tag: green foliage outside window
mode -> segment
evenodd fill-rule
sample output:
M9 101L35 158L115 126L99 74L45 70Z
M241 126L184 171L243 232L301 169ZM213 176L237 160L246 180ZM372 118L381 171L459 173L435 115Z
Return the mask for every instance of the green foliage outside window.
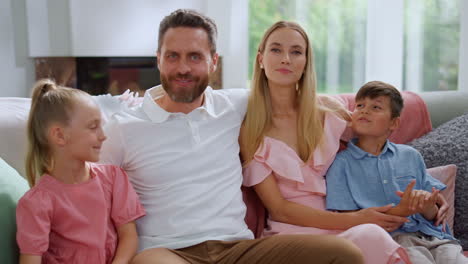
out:
M353 88L353 66L354 60L358 60L361 68L365 60L365 52L359 52L360 56L356 57L356 48L365 51L365 36L366 8L367 0L338 0L334 1L312 0L249 0L249 79L251 79L253 62L256 56L258 45L266 29L279 20L288 20L298 22L306 31L312 44L319 92L326 92L330 90L327 84L327 56L329 45L330 32L333 32L334 48L338 49L339 57L337 72L339 77L338 86L333 88L337 92L351 92ZM356 34L357 29L364 34L360 36ZM339 23L334 26L329 20ZM355 37L361 37L357 42ZM364 78L363 73L360 79Z
M251 79L253 61L256 56L258 45L266 29L279 20L287 20L296 21L304 27L308 34L313 47L318 88L318 92L353 92L363 84L365 78L366 44L367 0L249 0L249 79ZM421 12L422 24L420 31L422 44L416 51L420 53L417 57L421 70L417 73L420 78L419 86L422 91L449 90L457 90L460 22L459 18L460 0L406 0L404 10L405 38L403 80L410 79L407 62L407 55L408 35L415 32L409 32L408 27L414 18L415 12ZM330 62L330 54L337 55L335 61ZM415 1L422 11L413 10ZM411 88L402 87L403 90Z

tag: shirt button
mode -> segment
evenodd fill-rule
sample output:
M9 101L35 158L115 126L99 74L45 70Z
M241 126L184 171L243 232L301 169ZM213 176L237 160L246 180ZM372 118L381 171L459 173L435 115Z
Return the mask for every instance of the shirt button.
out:
M389 182L387 180L383 180L383 183L386 184Z

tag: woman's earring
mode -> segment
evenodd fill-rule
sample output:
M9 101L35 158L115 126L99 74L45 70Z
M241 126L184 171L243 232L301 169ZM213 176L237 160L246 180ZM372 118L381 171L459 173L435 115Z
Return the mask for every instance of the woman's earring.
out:
M260 68L263 69L263 65L261 64L260 63Z

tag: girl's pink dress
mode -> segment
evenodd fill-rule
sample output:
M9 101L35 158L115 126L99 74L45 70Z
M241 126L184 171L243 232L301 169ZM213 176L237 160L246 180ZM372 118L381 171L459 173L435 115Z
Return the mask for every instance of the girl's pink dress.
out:
M91 179L81 184L65 184L46 174L41 177L37 185L26 193L20 200L17 207L17 240L21 254L42 255L42 263L62 264L85 263L102 264L111 262L115 252L118 240L116 228L143 216L145 213L132 186L129 182L126 174L121 168L111 165L91 164Z
M346 122L332 113L326 113L324 127L324 138L322 147L315 150L313 154L313 159L307 163L303 162L294 150L282 141L269 137L264 137L263 143L254 156L254 158L243 171L244 177L243 186L253 186L260 183L271 174L275 177L280 191L285 199L297 203L322 210L326 210L325 202L326 188L325 174L332 163L339 148L340 138L346 127ZM367 264L393 263L397 262L410 263L405 250L397 244L385 230L373 224L358 225L347 230L330 230L300 226L277 222L269 218L267 222L267 227L263 233L264 237L276 234L335 234L350 240L362 250Z

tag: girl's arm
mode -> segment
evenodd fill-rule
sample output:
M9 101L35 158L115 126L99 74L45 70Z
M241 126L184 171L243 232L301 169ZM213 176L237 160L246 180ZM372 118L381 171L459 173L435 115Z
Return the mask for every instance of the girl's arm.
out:
M138 244L138 239L137 235L136 226L133 221L122 225L117 228L118 236L118 244L115 256L112 263L114 264L129 263L136 253Z
M355 212L340 213L317 209L292 202L284 199L279 189L274 176L270 174L264 181L254 186L255 190L265 206L273 220L296 225L320 228L325 229L346 229L360 224L369 223L373 223L382 226L387 226L391 224L407 222L406 218L384 214L384 212L390 209L390 206L363 209Z
M20 254L19 263L20 264L40 264L42 261L42 256L34 255Z

